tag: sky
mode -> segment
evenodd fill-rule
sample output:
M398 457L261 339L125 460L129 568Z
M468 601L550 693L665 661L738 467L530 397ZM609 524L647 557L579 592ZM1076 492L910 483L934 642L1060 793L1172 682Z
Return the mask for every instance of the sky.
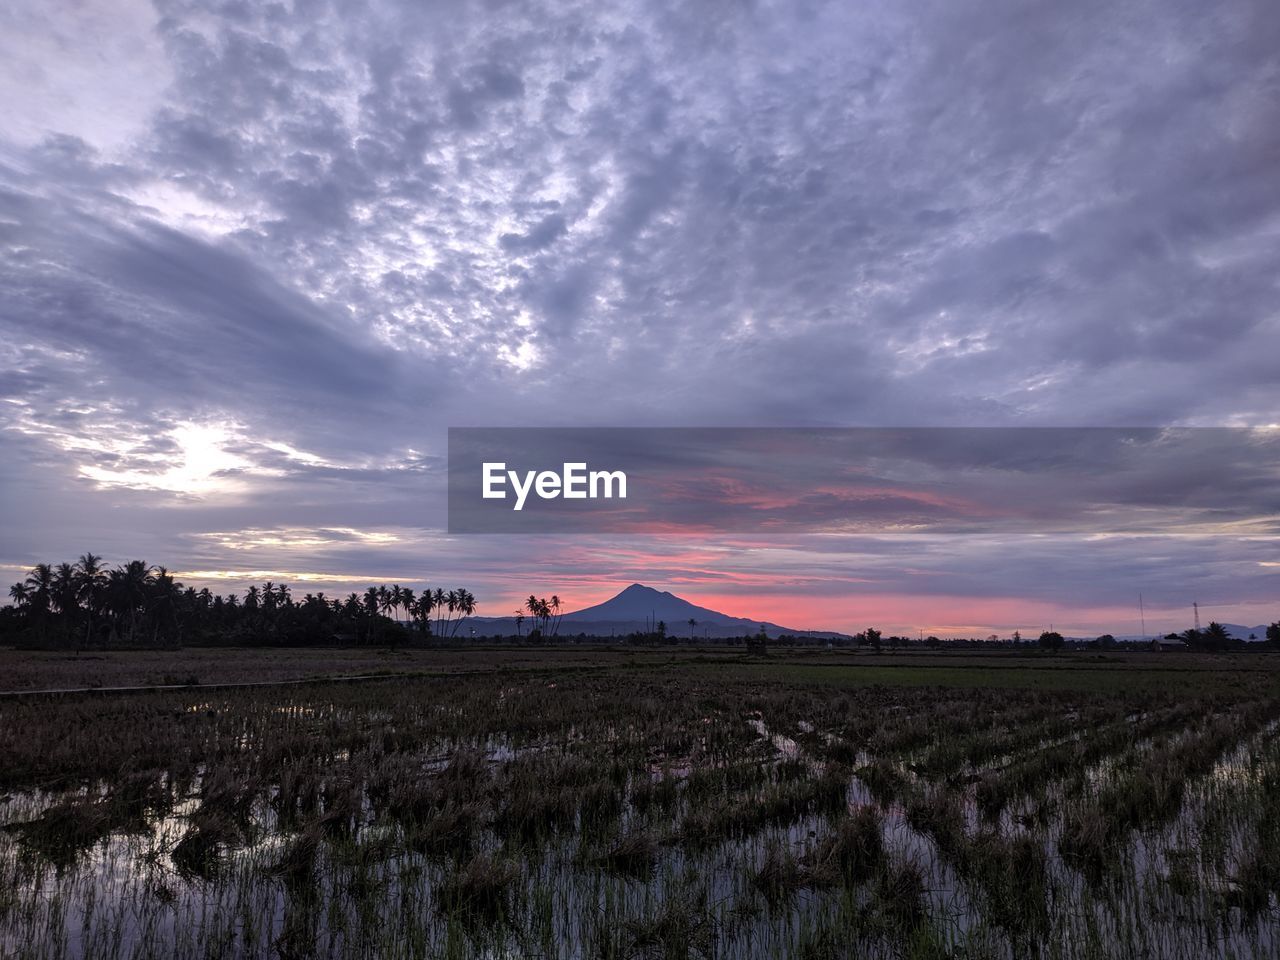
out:
M1144 594L1151 631L1189 627L1192 599L1216 618L1252 625L1280 618L1280 562L1272 496L1247 499L1261 523L1119 534L1107 524L1063 534L877 536L817 531L770 535L448 536L445 526L445 437L450 426L1275 426L1280 391L1280 6L1266 0L826 2L146 3L121 0L0 6L0 575L94 551L117 563L137 556L222 593L267 578L333 596L373 581L468 587L492 616L534 591L588 606L637 580L725 612L801 627L969 633L1138 631L1137 594Z

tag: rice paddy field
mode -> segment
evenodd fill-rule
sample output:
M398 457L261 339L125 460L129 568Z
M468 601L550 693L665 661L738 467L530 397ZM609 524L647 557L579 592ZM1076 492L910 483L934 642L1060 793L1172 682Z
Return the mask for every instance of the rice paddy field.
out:
M325 680L276 686L213 686L256 674L227 651L198 685L147 691L39 694L33 688L65 686L71 669L55 659L4 651L25 693L0 698L0 955L7 957L908 958L1280 957L1280 672L1269 657L998 658L769 656L526 650L513 654L435 651L403 675L356 682ZM153 668L142 653L103 664L108 677L142 683Z

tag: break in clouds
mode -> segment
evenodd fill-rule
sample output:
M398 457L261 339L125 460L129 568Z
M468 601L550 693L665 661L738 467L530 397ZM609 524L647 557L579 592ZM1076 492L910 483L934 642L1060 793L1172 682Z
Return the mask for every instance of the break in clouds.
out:
M1260 0L1059 4L967 1L923 3L85 4L73 10L27 4L0 13L0 564L17 569L93 549L115 560L138 555L227 588L253 573L320 576L331 593L365 578L467 582L497 612L534 582L567 582L585 603L635 579L698 595L807 596L847 629L881 597L1026 599L1080 609L1128 605L1141 588L1174 608L1193 598L1250 603L1276 596L1275 540L1228 529L1212 535L990 543L813 536L758 541L446 539L443 452L448 425L1266 425L1277 421L1280 281L1280 7ZM1223 467L1218 497L1237 474Z

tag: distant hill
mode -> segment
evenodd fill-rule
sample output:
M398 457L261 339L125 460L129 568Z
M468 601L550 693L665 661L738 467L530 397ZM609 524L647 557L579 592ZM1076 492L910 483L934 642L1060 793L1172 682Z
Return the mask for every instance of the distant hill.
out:
M1266 636L1267 624L1259 625L1252 627L1247 627L1235 624L1227 623L1222 624L1230 634L1234 637L1247 640L1251 634L1255 635L1256 639L1261 640L1265 640Z
M803 630L754 619L735 617L694 604L667 591L662 591L635 582L611 598L599 604L563 614L558 632L562 637L585 633L592 636L621 636L650 629L659 621L665 622L668 636L687 639L691 633L698 638L723 639L757 633L763 624L767 636L774 637L784 634L814 638L837 638L847 636L835 631ZM467 624L481 634L515 634L517 630L514 617L474 617ZM527 633L531 622L526 619L522 629ZM697 621L691 632L689 619Z

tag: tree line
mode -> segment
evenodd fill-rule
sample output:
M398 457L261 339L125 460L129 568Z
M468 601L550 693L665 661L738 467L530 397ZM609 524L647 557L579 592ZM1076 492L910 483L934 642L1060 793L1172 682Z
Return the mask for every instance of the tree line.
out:
M370 586L363 592L332 599L317 591L297 600L288 584L270 582L250 586L244 594L221 595L181 584L166 568L135 559L108 570L101 557L88 552L73 563L37 564L24 579L9 588L10 605L0 610L0 631L21 642L72 647L164 645L205 642L286 644L342 642L390 644L414 638L451 640L478 607L475 596L464 588L416 590L398 585Z

